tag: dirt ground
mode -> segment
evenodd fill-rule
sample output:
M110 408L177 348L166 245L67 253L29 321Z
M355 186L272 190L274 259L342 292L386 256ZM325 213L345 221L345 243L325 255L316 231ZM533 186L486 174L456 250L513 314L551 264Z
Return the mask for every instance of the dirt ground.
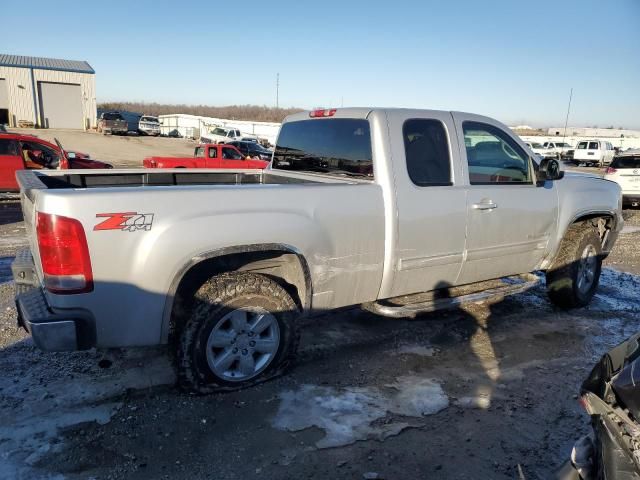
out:
M45 353L36 349L27 334L16 327L10 264L17 250L26 245L18 203L4 202L0 204L0 448L0 478L35 479L331 479L400 479L437 478L472 479L549 479L567 457L574 441L588 431L588 420L577 401L578 387L600 355L638 330L640 279L640 211L625 210L626 227L604 269L598 294L589 307L568 312L551 307L542 284L525 293L489 302L468 305L454 311L429 314L412 321L387 319L354 308L303 321L299 361L293 371L277 380L240 392L202 397L184 394L173 388L174 376L168 353L164 348L63 353ZM101 142L183 142L172 139L99 137Z
M86 132L78 130L56 129L22 129L12 128L11 131L35 135L49 141L53 141L56 137L66 150L77 151L90 154L91 158L111 163L116 167L142 167L142 160L148 156L193 156L193 150L197 142L185 139L161 137L104 135L93 132Z

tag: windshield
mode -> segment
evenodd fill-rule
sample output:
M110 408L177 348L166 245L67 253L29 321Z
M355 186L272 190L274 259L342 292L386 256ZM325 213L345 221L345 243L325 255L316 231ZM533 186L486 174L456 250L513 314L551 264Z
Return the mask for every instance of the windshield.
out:
M215 135L226 136L228 132L229 131L222 128L216 128L209 132Z
M158 118L154 117L150 117L144 116L140 118L141 123L142 122L146 122L159 123L159 122Z
M635 156L623 156L614 158L610 166L616 169L623 169L627 168L632 169L640 169L640 155Z
M582 150L587 148L587 142L581 142L577 145L577 149Z
M103 115L103 119L106 120L123 120L123 117L118 113L104 113Z
M558 147L566 148L570 148L572 147L568 144L566 143L556 143L557 148Z
M530 143L531 148L539 149L543 148L542 144L533 142L535 143Z
M370 130L368 121L363 119L323 119L319 120L307 120L285 123L281 129L274 153L273 168L278 169L326 173L338 175L373 177L373 169Z

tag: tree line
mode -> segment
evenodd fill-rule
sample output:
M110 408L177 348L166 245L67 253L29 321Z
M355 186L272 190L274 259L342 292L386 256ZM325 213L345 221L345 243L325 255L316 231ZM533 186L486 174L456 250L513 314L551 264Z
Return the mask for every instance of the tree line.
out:
M296 108L279 108L255 105L241 105L219 106L151 103L141 102L104 102L97 105L98 109L136 112L153 116L178 113L236 120L258 121L265 122L282 122L287 115L302 111L302 109Z

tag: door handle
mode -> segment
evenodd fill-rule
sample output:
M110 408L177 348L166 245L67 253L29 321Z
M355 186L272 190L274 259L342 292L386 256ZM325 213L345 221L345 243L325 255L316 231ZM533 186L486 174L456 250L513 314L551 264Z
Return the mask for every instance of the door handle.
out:
M489 201L482 201L482 202L474 204L473 203L473 208L479 210L492 210L497 208L498 207L497 203L496 203Z

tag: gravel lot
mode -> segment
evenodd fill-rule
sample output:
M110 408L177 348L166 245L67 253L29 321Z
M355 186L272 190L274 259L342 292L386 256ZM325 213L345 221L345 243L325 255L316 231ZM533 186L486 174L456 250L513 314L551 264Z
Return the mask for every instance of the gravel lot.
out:
M48 141L53 141L56 137L66 150L77 151L90 154L93 159L104 161L112 164L116 167L142 167L142 160L148 156L192 156L194 147L198 142L184 139L160 137L104 135L92 132L86 132L78 130L52 129L22 129L12 128L11 131L38 136Z
M304 322L300 358L295 370L283 378L237 393L200 397L182 394L173 387L174 375L165 349L44 353L36 350L28 336L17 328L9 264L17 250L26 244L18 203L0 203L0 416L0 478L136 479L365 478L404 479L423 478L514 479L521 468L526 479L548 479L567 457L574 440L588 430L587 417L576 402L579 385L601 354L638 330L640 275L640 211L626 211L626 230L606 264L598 294L590 307L565 313L550 306L542 285L516 296L466 306L458 310L425 315L414 321L386 319L354 308ZM97 154L110 142L128 142L140 152L166 142L172 148L192 148L183 140L96 136L96 148L87 148L71 134L61 141L101 159L113 161Z

